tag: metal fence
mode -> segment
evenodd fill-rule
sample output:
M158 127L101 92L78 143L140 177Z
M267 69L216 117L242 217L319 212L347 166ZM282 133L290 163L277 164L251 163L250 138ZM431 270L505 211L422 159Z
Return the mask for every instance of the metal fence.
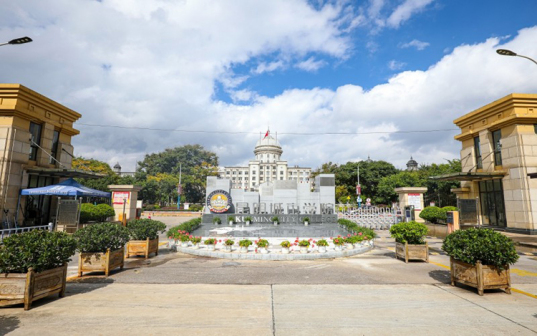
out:
M387 208L378 208L374 207L364 208L359 208L356 206L351 206L343 204L338 204L336 207L338 218L342 218L350 220L356 223L360 226L372 229L389 229L394 224L398 223L397 213L397 209Z
M8 237L11 235L20 233L27 232L34 230L47 230L52 231L53 229L53 225L51 222L50 224L41 226L18 227L14 228L9 228L0 230L0 243L2 242L4 238Z

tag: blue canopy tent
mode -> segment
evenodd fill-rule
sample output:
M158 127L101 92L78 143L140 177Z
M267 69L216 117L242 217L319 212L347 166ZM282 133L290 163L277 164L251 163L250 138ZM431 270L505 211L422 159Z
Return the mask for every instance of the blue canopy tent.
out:
M24 189L22 189L19 195L15 222L17 223L18 211L20 206L21 196L69 196L77 198L82 196L91 197L104 197L109 198L111 197L111 193L93 189L84 186L75 181L73 178L70 178L58 184L43 187Z
M27 195L36 196L40 195L57 196L75 196L75 198L80 196L95 197L104 197L109 198L111 197L111 193L89 188L82 185L77 182L72 178L69 179L58 184L43 187L26 189L22 189L20 195Z

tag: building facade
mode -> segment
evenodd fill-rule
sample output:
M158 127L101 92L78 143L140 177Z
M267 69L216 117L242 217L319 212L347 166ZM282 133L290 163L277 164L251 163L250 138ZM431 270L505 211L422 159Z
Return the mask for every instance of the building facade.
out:
M73 147L71 143L71 138L80 132L73 127L74 122L80 118L80 114L42 95L19 84L0 84L0 208L3 214L2 225L8 220L12 225L18 212L18 225L26 226L47 224L55 214L51 209L55 209L56 199L49 196L23 196L18 210L17 207L21 189L47 186L60 182L61 178L76 177L96 177L92 174L71 169L73 154Z
M281 156L283 152L282 148L278 141L270 135L267 135L258 141L254 149L255 159L250 161L247 167L219 167L219 177L231 180L231 189L259 190L260 185L264 183L271 183L275 181L281 181L290 180L295 181L299 184L303 184L308 185L311 189L313 182L311 175L311 168L295 166L289 167L287 161L281 160Z
M452 190L461 199L475 199L478 206L478 224L520 233L537 234L537 180L529 178L528 174L537 172L537 94L511 94L454 120L461 132L454 138L462 143L461 155L462 173L442 177L443 180L461 180L461 188Z

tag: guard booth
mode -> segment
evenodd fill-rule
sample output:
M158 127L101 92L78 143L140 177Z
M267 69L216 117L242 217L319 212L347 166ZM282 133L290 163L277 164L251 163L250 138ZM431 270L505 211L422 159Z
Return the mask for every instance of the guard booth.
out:
M408 205L404 207L405 218L405 222L415 221L415 212L414 205Z

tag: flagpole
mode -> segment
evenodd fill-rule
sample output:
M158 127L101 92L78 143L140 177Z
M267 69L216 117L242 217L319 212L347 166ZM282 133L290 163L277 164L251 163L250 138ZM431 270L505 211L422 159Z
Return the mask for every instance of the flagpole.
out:
M182 166L180 163L180 167L179 182L178 187L177 192L178 190L177 208L179 211L180 207L180 200L182 189L181 184L181 180Z

